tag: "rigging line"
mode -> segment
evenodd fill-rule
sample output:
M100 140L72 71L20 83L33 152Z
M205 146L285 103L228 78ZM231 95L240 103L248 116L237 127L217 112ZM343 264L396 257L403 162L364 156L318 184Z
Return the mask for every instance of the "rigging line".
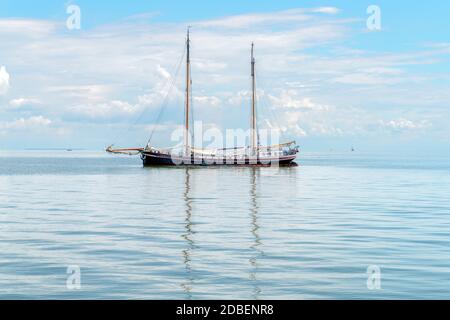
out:
M279 129L280 138L283 140L287 138L286 137L284 133L280 124L279 118L276 113L275 113L267 102L266 94L262 94L259 100L258 100L260 108L258 109L258 113L262 116L266 116L272 119L273 119L275 127ZM263 78L264 77L259 76L258 78L260 85L261 88L266 88L265 82ZM269 121L269 127L273 127L272 126ZM265 110L267 110L269 114L266 114ZM261 121L261 118L257 120ZM258 125L259 127L259 122Z
M267 110L269 111L269 116L274 120L275 128L278 129L280 136L281 139L286 139L286 136L283 130L283 128L279 119L278 115L273 110L267 102L266 104L266 99L264 96L262 99L262 102Z
M163 91L170 90L171 88L171 81L173 81L174 80L170 77L169 77L163 87ZM146 112L149 109L144 109L140 115L136 120L133 125L136 125ZM178 69L174 69L179 67L175 66L172 74L174 74L174 72ZM184 53L182 56L183 57ZM167 96L167 93L166 94Z
M269 103L267 103L266 93L261 97L261 102L264 106L264 109L267 109L269 112L269 116L273 118L276 127L279 128L280 135L282 139L286 137L282 129L280 120L279 119L276 112L274 112ZM259 77L259 81L261 85L261 87L265 88L265 82L263 77Z
M280 129L279 130L280 136L282 139L287 139L284 128L285 129L286 129L282 124L278 115L268 103L266 104L268 109L270 114L274 119L276 128ZM264 103L266 102L266 98L263 102Z
M113 145L116 144L117 139L118 141L119 136L122 136L123 138L124 134L122 133L127 133L130 131L131 127L135 126L142 118L144 115L148 110L147 108L144 108L138 116L135 121L134 121L128 126L126 130L122 131L117 133L112 141L114 142ZM169 85L171 84L172 78L168 78L163 87L164 91L163 89L164 92L166 88L169 88L170 90ZM172 74L174 73L176 69L175 68L179 68L179 66L174 66L174 72ZM184 51L181 59L182 60L184 56Z
M160 120L169 101L169 96L172 90L175 83L182 64L182 62L186 53L186 49L184 49L176 70L175 74L173 78L162 105L158 115L153 126L150 136L147 142L147 145L149 145L151 141L156 128L156 124L158 124Z
M112 141L114 142L113 145L116 144L117 139L118 141L119 136L120 136L124 137L123 132L127 133L130 131L131 127L134 127L142 118L145 113L146 113L147 109L144 108L141 112L137 117L135 121L134 121L128 126L126 130L117 133ZM164 90L170 83L171 79L169 77L163 87Z

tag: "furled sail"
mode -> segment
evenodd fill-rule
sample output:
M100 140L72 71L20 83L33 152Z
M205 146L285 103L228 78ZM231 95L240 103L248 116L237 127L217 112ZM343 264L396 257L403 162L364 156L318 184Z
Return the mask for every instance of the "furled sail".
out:
M112 145L108 147L107 147L105 151L110 153L117 154L136 155L140 154L144 149L145 148L122 148L114 149Z

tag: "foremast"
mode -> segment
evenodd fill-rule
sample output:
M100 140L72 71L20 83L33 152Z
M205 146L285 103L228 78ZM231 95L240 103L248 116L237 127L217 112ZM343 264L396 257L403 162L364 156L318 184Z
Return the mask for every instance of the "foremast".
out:
M252 43L251 46L251 75L252 87L251 110L251 143L252 153L257 155L259 142L258 141L257 125L256 106L256 89L255 68L254 47L254 43Z
M187 48L186 55L186 79L185 112L185 124L184 141L184 145L185 149L184 151L186 156L190 155L189 138L189 124L190 102L190 91L191 83L190 52L190 27L188 27L187 31L186 50Z

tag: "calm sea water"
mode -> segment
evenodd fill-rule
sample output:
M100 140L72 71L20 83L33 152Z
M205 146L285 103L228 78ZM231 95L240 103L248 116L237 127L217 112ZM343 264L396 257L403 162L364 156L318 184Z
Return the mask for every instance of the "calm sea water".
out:
M358 154L302 154L298 167L274 169L264 168L142 168L139 158L110 156L102 153L80 152L30 152L0 153L0 299L22 298L43 299L66 298L108 299L113 298L152 299L277 299L450 298L450 159L419 159ZM67 266L79 266L81 273L81 288L73 290L67 288ZM367 284L369 265L380 268L381 289L369 290Z

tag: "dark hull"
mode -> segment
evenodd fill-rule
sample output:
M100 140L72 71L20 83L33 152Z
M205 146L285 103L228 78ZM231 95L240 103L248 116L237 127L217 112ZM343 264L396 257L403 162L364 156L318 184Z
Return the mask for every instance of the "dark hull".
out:
M141 158L142 158L144 167L155 166L273 166L277 165L284 166L294 164L295 155L284 156L277 159L237 159L231 158L213 161L204 159L199 157L190 157L179 158L175 157L173 158L169 155L149 153L142 153Z

